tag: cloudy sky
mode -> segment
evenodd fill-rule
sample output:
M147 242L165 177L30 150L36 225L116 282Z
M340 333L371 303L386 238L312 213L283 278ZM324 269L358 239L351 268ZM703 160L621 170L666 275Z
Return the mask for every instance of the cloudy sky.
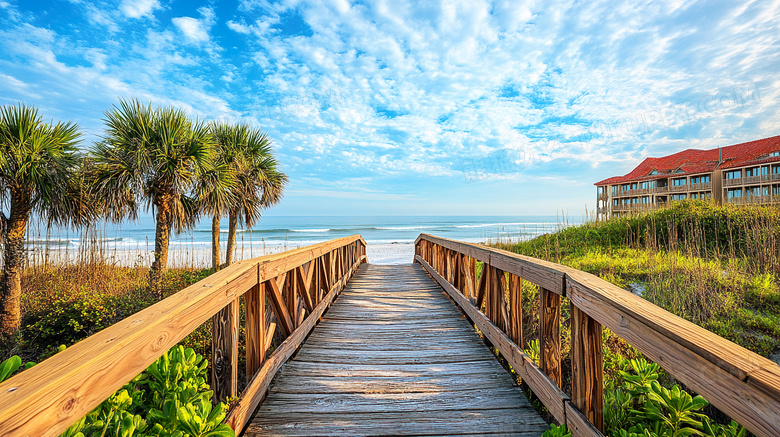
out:
M247 122L265 129L274 140L277 154L291 181L282 203L267 214L280 215L460 214L469 215L583 214L594 205L596 180L627 172L644 158L690 148L711 148L780 134L780 21L779 1L495 1L325 1L73 0L0 0L0 104L36 104L47 118L76 121L85 132L85 148L101 135L103 112L123 97L182 107L202 120L219 119Z

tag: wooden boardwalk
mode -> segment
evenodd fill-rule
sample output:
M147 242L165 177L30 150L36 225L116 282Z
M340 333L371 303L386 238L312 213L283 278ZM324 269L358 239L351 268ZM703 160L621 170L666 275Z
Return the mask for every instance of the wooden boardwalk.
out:
M547 426L530 405L521 390L498 362L453 302L419 265L387 266L363 264L296 355L274 379L267 397L258 409L245 436L290 435L455 435L488 434L540 435Z

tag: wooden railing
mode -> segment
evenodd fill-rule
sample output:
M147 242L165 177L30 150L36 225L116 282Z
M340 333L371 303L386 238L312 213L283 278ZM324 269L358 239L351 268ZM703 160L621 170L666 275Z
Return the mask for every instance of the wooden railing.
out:
M361 236L355 235L286 252L238 262L76 344L33 367L0 384L0 436L57 436L145 369L165 352L211 318L213 322L212 387L218 400L237 396L239 302L243 295L246 312L246 373L248 382L240 397L228 414L227 422L237 433L241 432L265 394L274 375L296 350L362 262L366 262L365 243ZM266 353L277 329L286 339L266 358Z
M575 436L600 436L603 429L603 367L601 330L604 325L689 387L757 436L780 436L780 368L777 364L678 317L612 284L590 274L553 263L492 248L421 234L415 243L415 261L421 264L463 310L485 336L497 349L559 422L568 426ZM523 352L522 279L540 286L539 328L540 361L538 365ZM569 299L571 314L571 397L562 391L560 316L562 296ZM477 277L477 262L482 262L482 274Z

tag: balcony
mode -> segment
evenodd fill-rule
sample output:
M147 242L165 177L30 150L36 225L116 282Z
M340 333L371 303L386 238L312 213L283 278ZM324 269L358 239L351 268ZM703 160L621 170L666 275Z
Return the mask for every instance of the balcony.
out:
M607 192L604 192L597 194L597 199L600 200L604 200L608 199L608 195Z
M761 204L776 203L780 202L780 196L776 195L764 195L758 196L750 195L752 196L736 197L732 197L725 200L730 204L735 204L739 205L746 204Z
M711 190L711 182L706 182L704 183L695 183L690 185L689 191L706 191Z
M686 184L686 185L669 186L669 192L683 192L688 191L688 187L690 187Z
M763 182L776 181L780 180L780 174L773 174L769 175L762 175L750 176L741 178L733 179L727 179L723 182L724 187L732 186L745 185L752 185L759 184Z
M639 204L622 205L612 206L611 208L612 212L637 212L655 209L657 205L651 204L647 204L637 203Z

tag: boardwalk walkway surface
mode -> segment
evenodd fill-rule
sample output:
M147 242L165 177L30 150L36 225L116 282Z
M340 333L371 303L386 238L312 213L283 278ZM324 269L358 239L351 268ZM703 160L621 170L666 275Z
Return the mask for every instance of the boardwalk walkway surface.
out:
M296 355L276 377L266 399L259 408L245 436L292 435L447 435L504 434L540 436L546 426L511 377L502 367L455 305L419 265L387 266L363 264Z

